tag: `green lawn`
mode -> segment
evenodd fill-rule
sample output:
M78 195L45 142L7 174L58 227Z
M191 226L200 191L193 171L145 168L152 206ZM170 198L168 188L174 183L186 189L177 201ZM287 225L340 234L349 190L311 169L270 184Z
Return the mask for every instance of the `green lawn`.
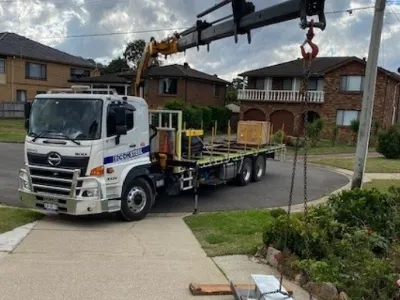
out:
M25 225L25 224L33 222L43 217L43 214L34 211L23 209L8 208L0 207L0 234L11 230L19 226Z
M274 219L267 210L253 210L251 211L243 211L227 212L209 213L185 217L185 221L193 232L196 237L199 241L208 256L230 255L237 254L254 254L255 250L262 242L262 234L265 227Z
M333 146L332 146L331 142L326 140L323 140L319 142L317 146L313 147L312 148L309 141L308 152L308 154L311 155L336 154L355 154L356 150L356 146L344 144L345 143L338 143L337 145ZM287 154L289 155L293 155L294 153L294 147L287 146ZM375 151L375 147L371 147L370 146L369 151ZM304 153L304 149L300 149L299 154L303 154Z
M400 159L387 159L379 157L372 157L367 159L366 170L367 173L400 173ZM314 159L309 161L318 164L327 165L344 169L354 170L355 159L327 158L329 159Z
M400 188L400 180L394 180L396 179L392 180L373 180L364 184L363 185L363 189L375 188L381 192L385 192L384 193L388 192L389 187L394 186Z
M24 126L24 120L22 119L0 119L0 142L23 142L25 137L26 132Z

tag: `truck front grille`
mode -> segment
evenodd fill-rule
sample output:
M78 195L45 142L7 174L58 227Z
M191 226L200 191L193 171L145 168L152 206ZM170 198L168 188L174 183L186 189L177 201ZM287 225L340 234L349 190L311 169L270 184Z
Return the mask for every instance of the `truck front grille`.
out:
M34 166L30 165L29 168L30 174L33 190L36 193L41 193L57 195L65 196L69 196L71 192L72 186L74 179L74 170L62 169L49 168L38 166Z
M71 190L74 184L78 187L82 185L81 181L76 182L77 177L84 176L86 175L89 157L75 157L61 156L60 154L61 160L57 166L53 166L49 163L48 154L36 154L28 153L27 156L29 165L29 169L33 191L36 193L56 195L67 197L71 195ZM75 170L79 170L79 174L75 174ZM79 188L75 194L74 196L78 194Z

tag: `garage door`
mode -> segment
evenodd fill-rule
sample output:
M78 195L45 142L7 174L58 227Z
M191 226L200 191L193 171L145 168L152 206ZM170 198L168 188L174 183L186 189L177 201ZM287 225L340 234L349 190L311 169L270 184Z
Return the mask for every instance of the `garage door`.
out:
M288 111L284 110L278 110L271 114L270 119L271 123L273 126L273 131L274 133L282 128L283 123L284 125L284 132L288 135L293 135L294 119L294 117L292 113Z
M244 121L266 121L266 117L265 115L261 110L257 109L248 109L244 114Z

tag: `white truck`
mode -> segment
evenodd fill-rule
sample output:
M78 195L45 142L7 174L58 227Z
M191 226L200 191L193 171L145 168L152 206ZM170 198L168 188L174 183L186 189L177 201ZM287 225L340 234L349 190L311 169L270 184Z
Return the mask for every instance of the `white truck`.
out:
M114 212L124 220L131 221L143 219L150 211L157 196L176 194L184 190L193 190L197 204L197 188L201 185L216 185L235 180L242 185L259 180L264 176L267 157L274 157L276 152L285 150L283 145L241 145L231 141L214 142L210 145L203 142L199 137L203 134L202 130L183 130L182 125L182 112L170 110L148 110L148 105L143 98L131 96L120 96L114 91L110 94L101 94L105 91L82 86L73 86L69 89L51 90L45 94L37 95L32 103L26 103L25 111L27 135L25 141L25 167L19 171L19 195L22 202L28 207L52 211L64 214L78 215Z

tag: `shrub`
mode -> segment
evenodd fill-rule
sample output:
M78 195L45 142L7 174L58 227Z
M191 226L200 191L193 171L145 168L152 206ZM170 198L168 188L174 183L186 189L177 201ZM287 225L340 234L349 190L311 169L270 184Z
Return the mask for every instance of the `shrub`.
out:
M335 219L339 222L343 223L350 227L367 227L385 237L389 238L394 236L396 217L396 207L398 207L399 200L398 196L392 193L390 194L384 194L375 189L363 190L356 189L345 191L337 195L333 195L329 197L328 204L333 210Z
M197 108L201 110L202 111L203 125L203 129L207 131L211 129L212 125L212 112L211 108L210 108L206 106L198 106Z
M319 141L320 141L321 135L324 125L324 123L323 119L320 118L310 123L308 123L307 130L307 134L311 141L311 146L316 147Z
M335 146L337 142L338 138L339 127L336 125L334 125L332 131L331 136L331 140L332 146Z
M274 143L279 144L281 144L282 141L285 141L286 134L282 130L278 130L273 136L273 139Z
M360 121L357 119L353 119L350 124L350 128L353 133L353 141L355 144L357 140L357 136L358 134Z
M212 126L214 126L214 122L217 121L217 131L220 132L226 132L227 130L228 121L230 120L232 113L231 111L223 106L212 106L211 109L212 122Z
M396 123L396 125L391 126L387 132L380 133L378 136L377 152L378 152L386 157L384 158L393 159L399 159L400 157L400 125Z
M298 142L299 149L305 146L305 139L303 138L299 138L292 136L287 136L284 138L284 142L287 146L294 147L295 147Z
M269 210L269 214L274 218L276 218L282 215L286 215L287 213L284 209L280 208L276 208Z

